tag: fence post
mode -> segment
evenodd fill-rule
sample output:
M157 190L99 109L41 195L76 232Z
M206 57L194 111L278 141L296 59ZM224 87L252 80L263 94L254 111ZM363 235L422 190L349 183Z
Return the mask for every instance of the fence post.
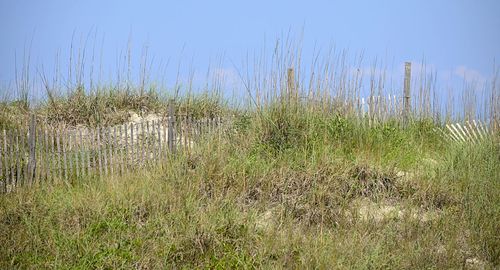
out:
M404 89L404 98L403 103L404 101L404 106L403 117L404 125L407 125L409 120L411 109L410 97L411 71L411 62L405 62L405 68Z
M298 96L297 94L295 82L295 78L294 69L292 68L288 68L287 73L287 88L288 90L287 97L289 104L291 100L293 102L297 101Z
M175 152L175 141L174 126L175 122L174 107L174 102L172 98L169 103L168 112L168 145L169 149L172 153Z
M31 114L30 118L30 122L28 136L29 157L28 164L28 177L29 185L33 183L36 164L35 146L36 140L36 124L35 115Z

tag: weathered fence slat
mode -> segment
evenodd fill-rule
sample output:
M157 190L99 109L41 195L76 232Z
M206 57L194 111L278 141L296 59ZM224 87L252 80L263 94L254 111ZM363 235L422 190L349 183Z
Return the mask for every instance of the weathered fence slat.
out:
M151 147L149 138L150 138L150 120L146 121L146 132L144 138L146 148L145 151L146 158L145 163L147 165L149 165L151 161Z
M82 129L79 129L78 135L79 139L78 137L79 161L78 163L79 169L77 169L78 174L77 177L84 176L85 174L85 148Z
M130 156L129 154L130 161L129 165L134 165L134 124L132 123L131 122L130 129L131 134L130 139Z
M118 128L120 147L119 146L120 154L120 162L119 160L120 166L120 175L123 175L124 173L124 147L121 142L123 140L123 136L122 131L123 125L120 125ZM116 138L116 133L115 136ZM125 140L126 142L126 137Z
M125 159L126 160L125 164L126 172L129 172L129 165L132 164L129 160L131 156L131 151L133 151L133 130L132 126L133 124L131 123L130 127L132 134L131 132L130 141L130 146L131 150L129 152L128 135L128 126L126 122L125 124L125 148L126 152Z
M68 134L66 130L63 130L62 137L61 135L63 150L64 168L64 177L65 181L68 181L69 177L68 164L68 158L67 160L68 152L68 145L69 139L65 138L69 135Z
M168 112L168 141L169 151L173 153L174 151L175 153L175 141L174 126L175 122L174 109L174 104L172 99L169 103Z
M106 145L108 145L109 157L109 172L111 175L114 174L114 164L113 160L114 156L114 140L112 137L111 128L109 127L107 127L107 141Z
M141 157L140 162L143 164L147 163L146 162L145 147L146 149L146 140L144 122L141 122L141 152Z
M103 142L102 149L103 147L104 165L104 173L107 177L109 174L109 170L108 165L109 167L109 161L110 157L108 155L108 150L110 150L105 147L108 146L109 140L109 134L108 129L103 127L103 129L101 130L103 133L103 139L102 137Z
M5 138L5 142L10 141L4 146L8 147L8 151L7 155L8 159L8 171L7 173L9 180L7 184L10 185L11 189L12 189L14 181L13 182L14 174L14 166L13 151L14 147L13 140L13 131L11 131L6 134Z
M101 177L103 176L102 159L102 153L101 148L102 150L101 143L101 131L100 127L97 127L96 135L97 137L97 143L98 159L99 177Z
M16 130L16 171L17 173L15 186L17 187L21 185L22 183L22 176L23 172L22 167L22 160L21 153L20 153L22 149L22 139L20 139L20 137L22 138L22 133L20 130Z
M42 157L43 149L45 148L44 141L45 143L44 136L43 132L41 128L42 127L34 127L37 129L37 133L39 137L39 138L35 139L35 146L39 146L35 148L35 168L34 172L35 176L34 183L39 183L41 178L42 178L42 173L45 169L45 161L46 159Z
M167 160L168 141L167 138L167 127L168 119L166 123L165 120L162 124L163 136L163 144L165 147L166 148L164 152L163 150L163 160Z
M97 172L96 159L97 154L95 150L96 141L95 134L96 130L93 128L89 130L89 139L88 150L87 161L88 171L89 175L93 174L97 175Z
M134 162L134 165L139 165L138 163L142 162L141 161L141 149L142 149L140 141L140 137L139 128L142 124L142 122L136 124L136 148L136 154Z
M157 122L157 126L158 144L158 150L159 148L158 157L158 162L161 162L162 160L162 154L163 150L162 149L161 132L161 120L158 120Z
M75 165L74 167L75 159L75 154L74 139L75 141L74 136L71 131L68 131L68 153L69 173L69 178L72 182L76 174L75 171Z

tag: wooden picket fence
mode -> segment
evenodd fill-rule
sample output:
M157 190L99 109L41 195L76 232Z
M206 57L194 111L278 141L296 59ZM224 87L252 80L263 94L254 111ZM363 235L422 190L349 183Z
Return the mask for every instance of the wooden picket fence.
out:
M11 192L20 186L53 181L59 179L67 181L90 175L101 176L122 174L141 167L158 165L175 154L189 152L193 146L203 135L219 131L223 122L221 117L197 119L187 115L170 116L155 120L141 121L114 126L91 128L57 128L45 127L36 123L34 115L26 128L6 130L0 131L0 192Z

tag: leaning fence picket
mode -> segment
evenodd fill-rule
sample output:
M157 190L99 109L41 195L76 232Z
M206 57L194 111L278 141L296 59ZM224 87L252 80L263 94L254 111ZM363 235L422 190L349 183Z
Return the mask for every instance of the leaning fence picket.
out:
M149 120L147 121L146 122L146 132L144 137L145 148L145 152L146 158L144 163L146 164L144 165L149 165L150 163L150 159L151 155L150 154L151 146L149 141L150 129L150 124Z
M163 151L163 159L166 160L167 158L167 152L166 150L168 150L167 132L167 128L166 124L168 123L167 121L163 121L162 123L163 137L163 144L166 149Z
M109 168L110 156L108 150L109 152L109 147L107 147L109 142L109 133L107 128L103 128L102 130L104 133L103 138L103 142L102 146L104 155L104 167L105 175L108 176L109 174Z
M156 127L157 125L158 147L158 155L157 160L158 158L158 163L161 163L162 159L162 150L161 133L161 119L158 119Z
M132 164L129 160L131 155L129 150L128 135L128 126L126 122L125 125L125 169L128 173L130 164ZM132 146L133 138L133 133L131 133L130 138L130 146L133 150ZM130 124L130 128L132 131L132 125L134 124Z
M53 146L55 147L51 150L53 150L54 164L55 165L54 168L57 175L58 179L62 179L61 163L61 159L60 142L58 129L53 129L54 134L53 138L54 142Z
M119 146L120 156L120 162L119 160L120 166L120 175L123 175L124 173L124 147L122 142L123 138L122 129L123 125L121 125L118 127L119 133L119 142L120 148ZM125 140L126 142L126 137Z
M45 154L47 161L47 169L45 173L46 179L47 182L51 181L54 176L53 177L54 167L53 165L55 161L53 156L54 150L53 134L48 131L46 127L44 127L44 131L45 135L46 143L47 146L45 150Z
M14 169L13 162L13 156L12 154L13 150L12 135L12 131L8 132L9 133L4 132L4 147L6 148L7 152L6 159L6 163L8 163L6 174L9 181L6 183L9 184L12 190L13 182L13 167ZM7 144L7 140L9 141Z
M9 135L9 141L10 147L9 147L10 173L10 182L11 190L13 189L15 185L16 173L17 172L16 165L15 148L16 150L15 141L15 130L11 130Z
M89 175L92 173L96 173L97 169L96 162L96 154L94 148L96 139L95 138L96 129L90 129L89 132L89 140L90 140L88 144L87 164L87 166Z
M22 173L21 169L22 169L20 165L21 165L22 161L20 153L21 149L20 144L20 131L16 129L15 138L16 136L16 181L14 185L17 188L20 184L21 186L21 181Z
M188 141L191 141L192 138L190 137L192 136L190 132L190 124L189 119L190 119L189 115L186 115L184 119L184 124L183 128L184 130L184 143L187 156L188 154L189 156L189 152Z
M66 137L68 134L67 130L65 130L63 129L61 138L62 140L63 151L64 167L64 177L65 181L68 181L69 177L68 162L67 155L68 157L68 140Z
M25 137L26 133L22 128L19 131L19 139L20 137L19 150L20 162L19 166L21 171L20 179L21 179L19 186L22 186L27 184L28 172L27 166L25 164L27 163L25 159L26 157L25 153L26 151L25 147L27 138Z
M111 176L112 175L114 174L114 163L113 161L114 155L113 151L114 147L113 143L114 141L112 137L111 128L109 127L107 127L107 141L106 145L108 146L109 158L108 164L109 168L109 172Z
M118 174L120 173L120 164L121 164L119 160L119 152L118 148L120 147L119 144L120 143L118 140L117 134L117 130L116 126L113 126L113 151L115 171L117 175Z
M101 131L100 127L97 127L96 133L97 139L97 143L98 161L98 165L99 177L102 177L103 175L102 161L101 140Z
M129 156L130 162L129 164L132 165L134 164L134 125L135 124L131 123L130 128L130 152L128 156Z
M83 166L82 139L82 131L80 127L75 134L75 149L76 153L75 156L76 178L79 179L82 175L83 177Z
M146 159L145 161L146 155L145 157L145 152L146 144L145 146L146 141L145 138L146 136L145 131L144 122L141 122L141 141L140 146L141 144L141 150L140 152L141 156L140 160L141 164L145 164Z
M4 147L6 151L6 155L5 158L7 166L6 167L6 177L8 181L6 181L7 185L10 185L12 188L12 172L13 168L12 163L12 148L13 146L11 138L11 131L5 131L4 129Z
M140 134L139 129L140 131L140 127L142 124L142 122L136 124L136 148L136 152L135 161L134 159L135 164L133 165L140 165L141 159L141 149Z
M68 165L69 171L68 176L69 174L69 179L73 180L74 178L75 173L74 166L74 161L75 157L74 156L75 150L73 145L74 143L73 141L74 139L72 135L72 132L68 130L67 135L68 133L68 161L69 167Z
M41 127L35 127L37 130L36 134L37 134L39 138L35 138L35 143L39 142L38 143L38 145L35 145L35 158L34 163L35 161L34 176L34 183L39 183L41 178L41 173L44 169L44 158L42 158L42 152L44 148L44 144L43 146L44 140L43 135Z
M156 164L157 160L157 153L158 153L156 137L155 129L156 123L157 120L152 120L151 123L151 134L147 133L150 135L152 144L152 164Z

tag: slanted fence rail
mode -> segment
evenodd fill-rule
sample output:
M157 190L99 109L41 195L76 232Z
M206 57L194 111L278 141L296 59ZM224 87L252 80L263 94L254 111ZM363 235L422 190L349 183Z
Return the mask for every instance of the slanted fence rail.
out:
M108 175L119 175L137 168L156 165L165 161L173 155L178 153L189 152L193 146L203 135L218 131L223 122L221 118L217 117L201 119L195 119L191 116L173 115L161 119L138 121L115 126L91 128L55 128L38 125L33 115L29 124L22 128L0 131L0 192L11 192L20 186L53 181L56 179L69 180L91 175L101 176Z

